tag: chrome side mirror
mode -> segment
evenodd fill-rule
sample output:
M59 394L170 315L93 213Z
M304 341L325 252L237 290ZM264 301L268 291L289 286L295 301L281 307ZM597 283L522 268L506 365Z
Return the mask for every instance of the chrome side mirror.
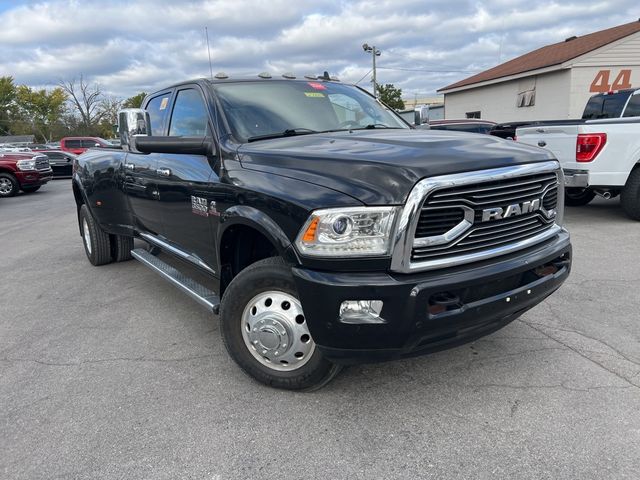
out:
M151 134L149 113L145 110L136 108L129 108L118 111L118 132L123 150L135 150L134 143L131 141L133 136L146 136Z
M414 112L414 124L417 126L421 125L425 123L428 123L429 119L429 105L421 105L415 107Z

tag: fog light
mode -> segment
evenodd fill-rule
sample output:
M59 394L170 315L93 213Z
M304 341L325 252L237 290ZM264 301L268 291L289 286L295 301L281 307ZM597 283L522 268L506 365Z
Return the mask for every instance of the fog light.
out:
M377 324L386 323L386 321L380 317L380 315L383 305L383 301L379 300L350 300L342 302L340 309L340 314L339 318L342 323L351 324Z

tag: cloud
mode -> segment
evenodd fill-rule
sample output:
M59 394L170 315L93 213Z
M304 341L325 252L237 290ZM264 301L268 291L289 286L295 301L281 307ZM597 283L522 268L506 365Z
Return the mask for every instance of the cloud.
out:
M365 42L376 45L383 53L378 59L378 82L401 86L406 96L432 94L436 89L546 44L635 20L636 0L586 1L544 1L534 4L524 0L494 0L490 2L430 0L358 1L322 0L292 2L288 0L211 0L171 1L167 0L111 1L50 0L16 2L0 11L0 75L13 75L17 82L39 87L50 86L83 74L87 80L98 82L108 94L126 97L143 90L150 91L180 80L208 75L209 69L204 27L208 26L214 73L221 70L231 74L256 74L267 69L275 74L293 71L299 75L329 71L345 80L368 86L371 58L360 47Z

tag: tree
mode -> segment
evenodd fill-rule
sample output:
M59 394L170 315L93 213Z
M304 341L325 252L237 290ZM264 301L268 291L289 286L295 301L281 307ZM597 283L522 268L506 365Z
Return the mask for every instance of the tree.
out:
M13 77L9 76L2 76L0 79L0 135L11 135L11 126L15 111L16 88Z
M377 85L377 90L379 99L388 106L396 110L404 110L405 106L403 101L401 97L402 95L402 90L396 87L392 84L387 84L383 85Z
M30 131L41 141L47 142L51 140L53 126L60 123L64 112L64 107L67 97L64 91L59 87L49 91L45 89L38 90L34 90L25 85L19 85L16 90L16 103L23 129Z
M103 97L102 91L97 83L92 86L85 82L83 75L80 75L79 82L74 79L70 81L60 81L59 86L68 95L72 110L79 116L81 128L85 134L92 134L96 131L104 112L101 108Z
M142 104L143 101L146 96L146 92L141 92L129 98L128 98L122 103L122 107L125 108L141 108Z

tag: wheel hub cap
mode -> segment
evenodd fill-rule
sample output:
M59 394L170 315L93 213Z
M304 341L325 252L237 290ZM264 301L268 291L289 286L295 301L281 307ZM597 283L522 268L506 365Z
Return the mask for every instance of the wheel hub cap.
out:
M6 194L10 193L12 189L12 185L10 181L9 180L5 178L1 178L0 181L0 193L2 194Z
M261 364L278 371L290 371L300 368L309 360L315 349L315 345L310 335L301 305L297 298L285 292L270 291L259 294L250 301L244 309L241 327L244 341L249 351Z

